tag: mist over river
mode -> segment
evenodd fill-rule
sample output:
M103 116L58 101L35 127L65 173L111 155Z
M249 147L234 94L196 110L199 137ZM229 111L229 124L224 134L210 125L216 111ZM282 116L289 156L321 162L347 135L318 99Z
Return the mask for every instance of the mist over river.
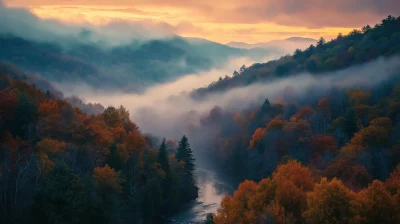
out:
M230 194L234 191L234 188L229 184L220 179L215 172L197 167L196 172L196 176L197 184L199 188L199 197L193 202L184 207L181 212L174 216L170 218L170 224L182 224L205 220L208 213L212 213L216 211L220 205L221 200L223 199L225 195Z

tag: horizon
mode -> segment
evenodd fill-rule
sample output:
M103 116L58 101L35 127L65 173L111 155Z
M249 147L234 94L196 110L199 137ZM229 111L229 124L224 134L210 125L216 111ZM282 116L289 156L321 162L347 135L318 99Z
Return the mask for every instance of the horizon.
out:
M210 1L206 1L201 4L193 1L181 2L176 0L158 1L147 2L149 1L136 0L132 2L123 0L115 2L103 0L94 5L90 1L82 0L57 1L41 0L0 0L7 7L19 7L27 10L39 18L47 20L55 20L66 24L100 26L116 23L132 23L139 24L153 31L166 32L184 37L193 37L200 38L223 44L231 42L241 42L252 44L274 40L281 40L293 37L318 39L323 36L327 41L333 38L339 33L346 34L367 24L373 26L378 23L389 14L398 14L397 3L390 0L377 2L369 0L362 4L356 1L338 1L334 3L324 3L320 1L307 0L299 4L292 4L289 0L281 1L270 0L266 3L258 0L254 0L244 5L241 1L232 0L222 6ZM326 8L326 4L330 4L330 9L324 13L323 17L317 19L312 17L320 16L318 10L322 7Z

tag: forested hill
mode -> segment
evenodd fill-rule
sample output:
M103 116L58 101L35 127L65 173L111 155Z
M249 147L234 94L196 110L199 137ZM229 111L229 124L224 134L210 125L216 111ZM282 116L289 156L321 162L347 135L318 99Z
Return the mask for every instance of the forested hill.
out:
M188 139L184 135L178 145L172 141L161 141L141 133L138 127L129 118L129 113L123 106L106 108L102 114L88 115L64 100L54 97L50 91L44 93L28 82L31 80L22 73L9 68L0 70L0 223L139 223L160 223L162 218L180 210L183 204L195 199L199 193L193 177L194 160Z
M86 84L95 88L110 89L138 92L151 85L167 82L185 75L222 67L233 57L245 57L260 58L279 51L277 50L256 49L252 50L233 48L210 41L204 41L200 43L190 43L193 42L180 37L176 37L138 42L106 47L100 43L84 42L73 39L61 44L54 41L39 41L13 35L9 33L0 33L0 60L12 63L26 71L38 73L48 81L67 82Z
M192 92L192 96L196 98L200 98L210 93L221 92L234 88L248 85L259 82L265 82L274 79L293 75L305 72L315 74L343 69L353 65L364 63L382 56L388 56L400 53L400 17L395 17L389 16L373 27L368 25L359 30L355 30L347 35L340 34L333 40L327 42L322 38L318 41L316 46L312 45L304 50L296 50L292 55L284 56L279 59L263 63L254 64L248 68L242 67L239 72L234 72L232 77L221 78L207 87L198 89Z

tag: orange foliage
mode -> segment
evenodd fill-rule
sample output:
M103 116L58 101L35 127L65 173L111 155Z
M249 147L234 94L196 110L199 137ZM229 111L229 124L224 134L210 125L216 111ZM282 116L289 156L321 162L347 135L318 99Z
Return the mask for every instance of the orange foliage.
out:
M281 119L281 116L277 116L275 117L267 124L266 129L267 131L278 130L283 128L285 124L285 121Z
M306 192L311 191L314 186L314 179L310 170L306 167L300 164L299 162L290 160L287 164L281 165L278 166L276 171L273 174L273 180L276 184L276 190L275 199L277 203L285 208L286 211L292 213L296 217L300 217L302 212L306 207Z
M335 178L329 182L326 178L322 178L321 182L315 185L314 190L311 192L307 193L307 210L303 214L307 222L311 224L328 223L349 223L352 216L351 211L351 201L354 197L354 193L352 192L343 185L341 181Z
M252 212L248 208L249 198L256 192L257 186L256 182L246 180L240 184L238 188L235 192L233 197L227 196L222 200L221 205L217 212L215 219L216 224L223 223L221 224L230 223L243 224L252 223L256 223L256 218Z
M64 142L60 142L60 141L48 138L45 138L38 142L35 147L36 147L37 151L41 153L52 154L62 153L65 149L66 147L66 143Z
M254 133L253 133L251 141L250 139L250 144L249 148L252 149L256 147L260 142L263 138L265 134L265 129L261 128L257 128Z
M359 89L354 89L356 90L350 90L347 92L351 103L358 105L359 104L363 104L367 103L370 97L371 97L371 93L369 92L365 92Z
M353 223L357 223L376 224L374 223L387 224L397 223L400 219L400 215L398 206L396 204L396 198L389 193L386 189L384 185L381 181L375 180L368 188L363 190L358 193L354 201L352 201L352 211L354 215Z
M56 100L48 100L40 104L39 109L38 111L41 116L55 116L59 117L59 109L58 104Z
M325 97L319 100L317 105L318 109L319 109L324 112L327 113L329 113L330 109L329 102L328 103L328 99L329 98Z
M398 164L395 169L391 174L389 178L385 181L385 184L388 190L393 194L395 194L400 193L400 164Z
M310 147L313 153L316 155L320 154L324 152L335 152L337 148L337 143L334 137L330 135L315 135L311 137L310 142Z
M313 114L315 113L314 109L310 106L303 106L300 110L299 112L298 112L289 119L292 121L297 121L303 119L308 120L306 119L310 119Z
M145 146L146 142L145 141L144 135L143 137L138 130L133 130L127 135L126 142L126 146L129 156L131 156L133 155L141 152Z
M107 164L103 167L98 167L94 168L94 172L92 177L95 182L97 183L99 188L102 189L109 189L114 190L118 192L122 192L122 188L121 183L124 181L120 178L119 173L120 172L116 172L113 168L110 168Z

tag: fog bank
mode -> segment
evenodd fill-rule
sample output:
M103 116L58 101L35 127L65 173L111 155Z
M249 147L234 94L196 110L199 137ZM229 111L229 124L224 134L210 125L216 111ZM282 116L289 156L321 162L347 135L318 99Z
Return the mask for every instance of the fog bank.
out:
M227 68L189 75L172 82L152 87L142 94L126 94L117 92L107 93L78 86L74 88L63 86L57 86L68 95L73 93L83 97L86 101L100 103L106 106L113 106L124 105L130 112L132 120L137 123L143 132L167 138L177 138L185 133L185 128L188 124L198 125L201 117L217 105L226 110L237 111L253 105L260 105L267 98L272 102L280 101L288 86L291 87L291 92L298 98L308 98L314 95L322 96L327 91L333 87L346 88L367 88L387 79L400 71L400 57L394 57L389 59L380 58L372 62L335 72L313 75L306 73L265 83L260 83L245 87L232 89L221 94L213 94L199 101L189 97L189 92L195 88L204 86L233 70L239 64L246 64L244 59L231 62Z

